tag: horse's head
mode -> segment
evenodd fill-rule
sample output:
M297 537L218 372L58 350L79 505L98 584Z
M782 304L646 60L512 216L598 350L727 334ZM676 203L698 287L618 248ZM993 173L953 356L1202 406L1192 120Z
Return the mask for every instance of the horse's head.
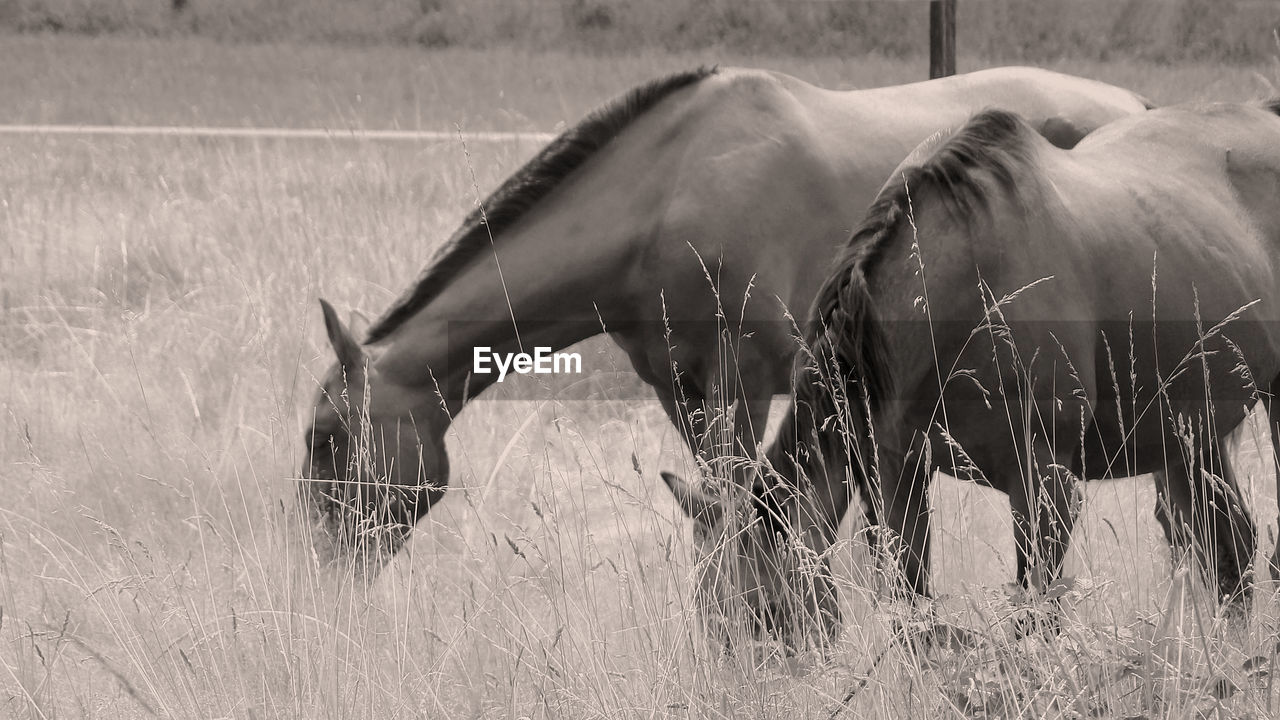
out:
M350 552L360 567L375 570L391 558L405 541L416 523L443 493L448 481L449 468L443 438L448 421L434 393L396 385L379 376L373 358L339 319L331 306L321 299L326 331L337 360L323 379L313 407L304 439L307 446L299 491L304 503L317 511L338 558Z
M731 485L722 492L712 492L665 471L661 476L684 512L694 521L694 549L698 557L697 604L706 631L713 641L729 645L736 640L780 640L790 649L826 646L840 628L839 605L827 553L834 540L834 528L828 529L810 498L783 485L768 487L758 480L750 491Z

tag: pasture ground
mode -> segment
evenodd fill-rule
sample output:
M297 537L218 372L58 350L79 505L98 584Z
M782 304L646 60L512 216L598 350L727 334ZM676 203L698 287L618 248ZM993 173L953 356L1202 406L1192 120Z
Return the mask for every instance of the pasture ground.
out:
M1217 619L1207 595L1171 562L1151 516L1153 495L1145 479L1092 485L1067 572L1076 579L1062 636L1051 642L1011 639L1004 582L1013 576L1008 504L996 494L943 478L935 490L939 611L973 635L929 654L893 647L872 671L900 611L878 599L863 543L852 540L838 558L849 626L829 658L720 657L700 641L690 600L690 530L656 479L659 469L695 472L675 432L604 341L582 346L586 366L620 371L589 400L560 400L531 386L478 401L462 414L449 436L454 492L419 526L409 553L369 586L314 564L292 503L303 432L299 417L329 359L315 298L375 313L393 298L475 202L537 149L530 144L445 144L0 136L0 695L0 716L37 718L652 717L997 716L1275 716L1272 682L1280 610L1267 583L1244 623ZM886 84L920 78L925 62L652 55L588 58L552 53L216 44L205 42L8 36L0 46L0 122L244 125L486 130L554 130L637 81L700 62L765 65L836 88ZM1131 87L1161 103L1199 98L1240 99L1277 94L1278 68L1079 63L1055 66ZM1271 454L1256 422L1235 458L1270 552L1276 534Z

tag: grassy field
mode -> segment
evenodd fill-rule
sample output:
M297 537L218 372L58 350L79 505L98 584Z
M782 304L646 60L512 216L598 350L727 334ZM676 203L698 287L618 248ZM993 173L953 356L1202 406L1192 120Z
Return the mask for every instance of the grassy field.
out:
M475 202L538 148L525 144L415 144L0 136L0 548L0 717L344 718L349 717L797 717L1014 716L1274 716L1271 680L1280 611L1267 584L1246 623L1220 622L1204 592L1171 565L1153 518L1149 482L1128 480L1091 486L1067 572L1078 579L1059 640L1012 640L1003 583L1012 578L1012 538L1004 497L944 479L937 490L939 612L974 631L976 642L923 654L895 647L872 669L901 610L879 600L862 543L850 542L839 563L849 625L829 658L722 657L704 647L693 618L689 528L657 480L658 470L696 471L656 402L636 398L632 379L592 402L486 397L467 409L449 434L454 490L418 528L409 553L369 586L315 564L292 504L303 429L298 419L329 359L315 298L375 313L391 300ZM703 62L768 66L837 88L917 80L921 62L652 55L586 59L568 54L218 45L206 42L21 37L0 42L0 121L554 130L642 78ZM1132 87L1160 102L1197 98L1239 99L1276 94L1276 66L1093 64L1056 66ZM1265 553L1274 543L1272 458L1256 431L1245 438L1236 463L1260 522ZM625 369L605 343L585 347L587 366Z
M603 54L719 47L744 52L811 56L860 56L873 51L900 58L927 52L928 6L919 2L798 1L792 0L540 0L517 3L489 0L264 0L6 0L0 3L0 31L173 37L196 36L230 42L293 41L369 45L484 48L512 46L535 50L580 48ZM1123 58L1256 62L1275 53L1276 8L1266 0L1076 0L1048 5L1017 0L984 0L957 13L958 45L990 59Z

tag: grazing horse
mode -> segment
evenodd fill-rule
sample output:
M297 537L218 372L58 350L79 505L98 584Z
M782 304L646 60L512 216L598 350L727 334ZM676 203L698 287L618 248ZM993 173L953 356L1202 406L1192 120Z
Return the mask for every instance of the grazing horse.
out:
M1280 390L1280 100L1265 106L1222 104L1171 107L1117 120L1087 136L1071 151L1056 149L1019 117L1006 111L984 111L944 142L926 145L892 174L815 297L789 410L755 483L740 501L759 516L741 545L750 583L735 589L788 621L829 634L840 621L825 556L857 485L870 521L884 523L905 596L928 595L930 544L928 486L934 469L977 480L1008 494L1015 520L1018 579L1042 590L1058 576L1076 513L1076 480L1157 473L1158 515L1171 544L1194 551L1221 596L1244 599L1249 592L1256 533L1233 474L1224 441L1259 400ZM1280 449L1280 433L1272 418L1272 446Z
M1001 68L898 87L846 92L823 90L786 75L759 71L703 69L672 75L632 90L562 134L501 185L438 251L417 281L358 339L325 303L325 327L338 361L324 378L313 408L301 488L348 546L393 555L414 525L444 493L449 472L443 437L453 417L497 378L472 372L473 348L487 345L497 354L540 346L558 349L605 331L625 350L640 377L651 385L694 452L712 461L735 452L753 457L772 395L788 391L795 343L785 308L808 308L827 265L889 172L919 141L991 104L1018 110L1064 144L1116 117L1144 110L1145 102L1125 89L1032 68Z

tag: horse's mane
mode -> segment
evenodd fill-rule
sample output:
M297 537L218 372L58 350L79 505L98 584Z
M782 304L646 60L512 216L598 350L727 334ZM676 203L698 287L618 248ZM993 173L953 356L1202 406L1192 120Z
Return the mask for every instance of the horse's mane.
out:
M716 67L701 67L694 70L677 73L646 83L609 102L560 135L511 176L476 209L471 212L447 242L441 246L417 280L369 329L364 342L375 343L387 337L438 295L454 276L490 247L490 238L508 229L570 174L611 141L633 121L671 94L716 72Z
M1009 111L990 109L977 114L922 162L900 169L870 207L864 219L836 259L834 268L820 289L812 307L806 339L816 357L821 350L840 360L840 364L857 372L865 384L867 398L873 411L892 389L891 370L884 361L883 334L874 317L868 280L884 247L902 231L913 226L912 194L938 199L953 218L963 223L988 210L993 179L998 190L1016 193L1031 155L1030 138L1037 133L1019 116Z
M893 369L887 356L886 333L876 319L869 280L884 248L902 234L914 231L913 195L917 206L935 198L956 221L968 224L978 213L986 214L993 191L1016 193L1032 154L1031 138L1039 136L1020 116L1003 110L985 110L974 117L922 161L898 169L891 182L882 189L859 226L835 260L834 267L815 298L805 335L806 351L800 352L795 370L792 413L782 425L767 458L771 464L794 461L812 474L806 439L816 430L823 455L856 447L867 438L840 438L841 431L865 434L869 429L868 413L877 410L894 390ZM857 424L850 428L840 417ZM854 473L855 478L865 478L867 473Z

